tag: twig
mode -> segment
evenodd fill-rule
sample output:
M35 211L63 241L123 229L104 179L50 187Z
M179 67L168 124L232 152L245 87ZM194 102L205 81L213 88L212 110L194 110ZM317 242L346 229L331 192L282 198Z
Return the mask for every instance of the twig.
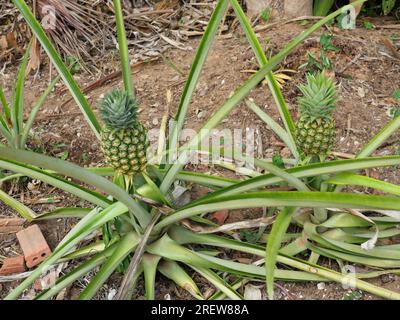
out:
M120 78L122 75L122 71L117 71L102 78L93 82L81 90L85 94L86 94L98 88L103 86L107 83L115 80ZM159 56L142 62L131 65L131 70L133 71L144 64L151 62L153 62L159 60ZM63 107L73 100L73 98L71 97L61 105L61 109ZM60 96L68 91L67 87L60 92Z
M8 276L0 276L0 283L8 282L12 282L17 280L21 280L26 278L30 276L32 272L24 272L26 273L22 273Z
M340 152L332 152L332 156L333 155L339 158L349 159L353 159L355 156L356 155Z
M129 19L134 18L151 15L163 14L168 13L174 13L174 10L170 9L166 9L168 10L161 10L151 11L147 11L139 13L134 13L126 16L125 19Z
M209 234L213 233L226 232L236 230L254 228L262 227L270 225L275 221L275 216L271 217L264 217L247 221L243 221L227 224L216 228L202 227L199 225L194 225L187 220L182 221L182 224L189 228L191 230L200 234Z
M400 25L396 25L397 24L393 25L378 25L374 26L377 28L384 29L400 29Z
M80 116L83 114L80 112L74 112L70 113L54 114L48 114L42 115L36 118L35 121L42 121L46 120L50 118L60 118L71 117Z
M400 60L400 54L396 49L392 43L389 39L383 37L382 40L383 43L388 49L394 57L398 60Z
M160 54L161 57L166 65L170 66L172 69L182 76L186 76L186 73L174 63L171 59L167 57L162 54Z
M346 70L353 64L361 57L361 54L357 54L359 55L355 55L357 56L355 57L339 71L338 70L338 74L341 74Z
M269 29L278 25L283 25L294 22L305 20L319 20L323 18L324 17L312 16L301 16L303 17L299 17L292 19L284 21L279 21L260 27L255 29L256 34L258 32L260 32Z
M174 211L174 210L169 207L159 203L155 201L141 196L137 194L133 194L132 196L138 200L144 202L149 205L152 206L157 209L162 213L165 215L167 215Z

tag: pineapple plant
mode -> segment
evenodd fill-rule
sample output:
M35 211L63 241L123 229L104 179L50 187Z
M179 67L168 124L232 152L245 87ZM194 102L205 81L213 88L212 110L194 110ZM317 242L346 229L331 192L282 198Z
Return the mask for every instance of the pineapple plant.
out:
M326 157L330 152L334 144L336 136L336 131L335 122L332 116L337 101L336 88L334 81L331 77L326 77L324 71L315 75L311 74L307 74L307 84L300 85L299 88L303 95L298 101L299 107L300 117L296 125L296 142L301 153L307 157L317 156L322 157Z
M101 101L99 105L100 115L105 125L101 133L101 145L106 158L107 163L112 166L118 175L132 176L138 173L144 172L147 164L146 152L149 144L147 138L147 131L137 118L137 106L136 101L131 95L126 92L115 90L106 95Z

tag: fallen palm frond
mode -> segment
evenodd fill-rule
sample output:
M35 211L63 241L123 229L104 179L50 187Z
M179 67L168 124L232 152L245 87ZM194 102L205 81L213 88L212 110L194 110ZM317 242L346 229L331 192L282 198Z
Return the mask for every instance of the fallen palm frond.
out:
M72 56L90 58L93 53L91 50L96 48L96 46L109 32L109 27L104 20L103 14L92 7L94 1L52 0L37 0L37 13L45 27L46 32L58 49L67 56Z
M63 57L74 56L85 62L94 61L93 57L100 57L100 64L102 59L109 59L111 51L117 49L118 42L115 31L114 11L112 1L82 0L36 0L32 3L27 2L32 7L36 3L36 15L44 24L44 28L49 38ZM185 50L191 49L184 44L190 37L202 35L215 5L214 1L206 0L199 5L192 1L162 1L150 8L144 1L142 6L133 7L127 2L123 1L128 48L134 51L132 62L134 63L158 57L169 48L173 47ZM20 48L24 47L31 35L28 28L28 34L24 23L16 20L18 12L11 3L2 3L0 9L0 39L11 31L15 32ZM2 53L5 57L0 56L0 60L9 57ZM17 29L21 24L21 31Z

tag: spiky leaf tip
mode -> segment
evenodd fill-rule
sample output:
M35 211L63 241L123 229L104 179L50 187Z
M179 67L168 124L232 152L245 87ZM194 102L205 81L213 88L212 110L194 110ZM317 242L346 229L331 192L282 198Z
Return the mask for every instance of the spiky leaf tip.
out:
M118 129L132 128L135 124L137 120L137 107L136 100L128 93L123 91L117 90L113 90L105 95L105 97L100 101L99 106L100 115L107 128Z
M308 72L307 77L307 83L299 85L299 89L303 95L303 96L298 99L300 113L302 117L305 117L311 122L316 120L319 121L323 119L328 120L332 120L332 113L336 106L337 98L337 93L336 86L332 78L326 76L324 71L314 75Z

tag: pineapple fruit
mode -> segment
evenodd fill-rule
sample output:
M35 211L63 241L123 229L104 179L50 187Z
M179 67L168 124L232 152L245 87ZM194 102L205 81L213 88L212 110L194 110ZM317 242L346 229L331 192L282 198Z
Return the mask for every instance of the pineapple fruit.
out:
M147 138L147 131L137 118L137 107L135 99L125 92L116 90L107 94L101 101L99 105L100 115L105 125L101 133L102 147L104 153L108 164L111 165L118 174L123 175L132 176L145 170L147 163L146 152L149 145Z
M333 79L325 76L324 71L315 75L307 74L307 84L300 85L299 88L303 95L298 101L299 107L300 117L296 125L296 142L301 153L306 157L315 156L326 157L331 151L334 145L336 136L336 129L334 120L332 117L332 113L335 107L337 101L336 86Z

